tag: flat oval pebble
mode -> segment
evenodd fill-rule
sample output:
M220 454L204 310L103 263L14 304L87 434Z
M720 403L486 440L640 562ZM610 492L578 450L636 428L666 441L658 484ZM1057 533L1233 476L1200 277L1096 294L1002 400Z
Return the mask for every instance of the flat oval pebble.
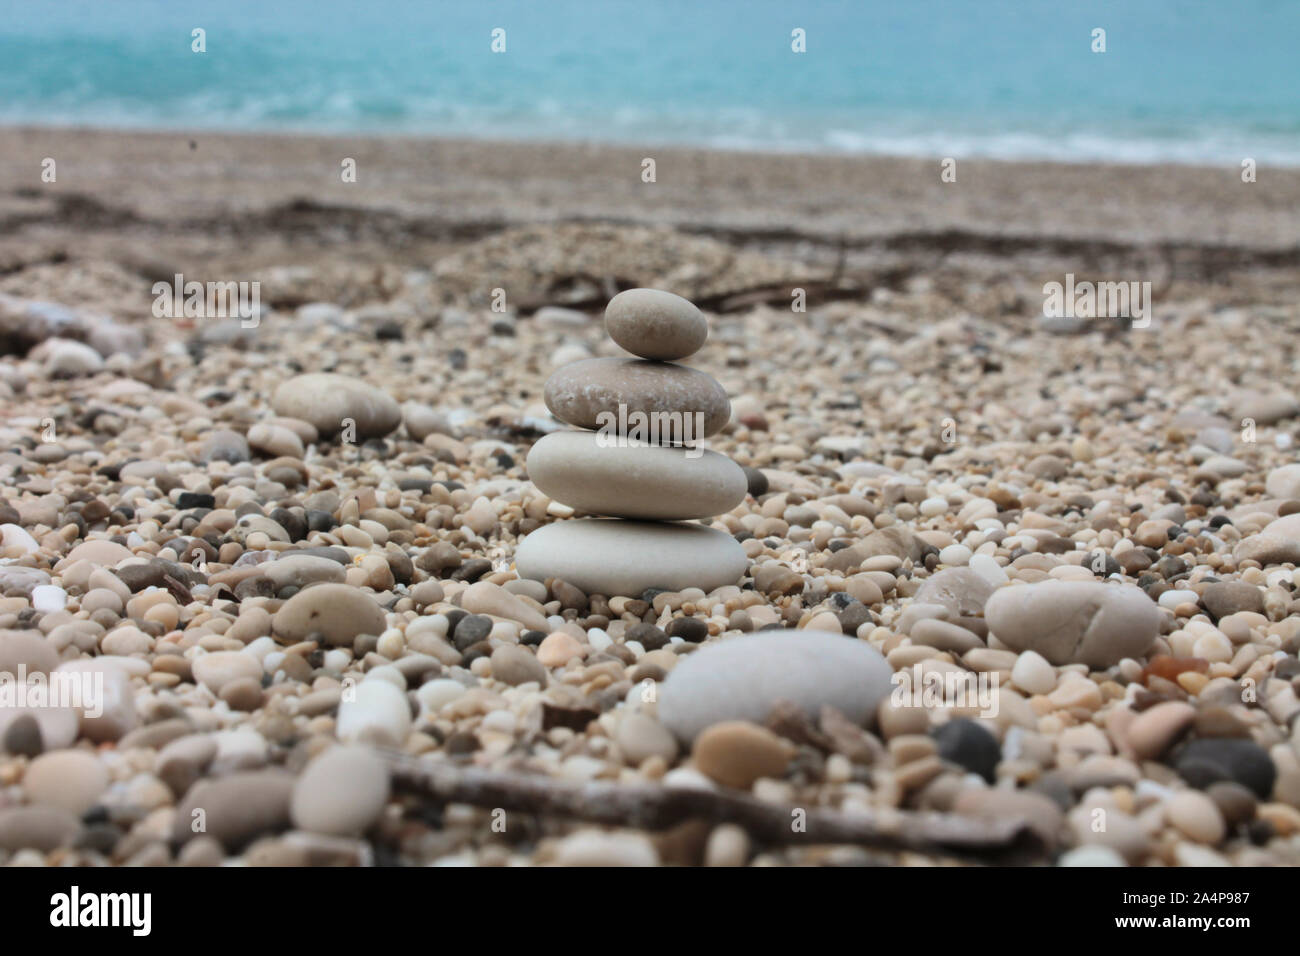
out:
M1142 590L1130 585L1114 585L1098 582L1049 580L1027 585L1014 585L997 589L989 599L983 612L990 629L1001 642L1017 650L1034 650L1052 664L1083 663L1095 668L1110 667L1124 658L1139 658L1149 649L1160 631L1161 611Z
M386 625L384 611L368 594L346 584L324 583L305 588L283 604L273 617L273 627L277 635L289 643L305 640L312 634L320 634L327 644L338 646L350 644L358 634L382 634Z
M542 581L556 576L589 594L617 595L637 597L651 587L674 590L695 586L707 592L721 586L739 582L749 563L743 547L729 534L699 525L601 519L583 519L555 522L528 534L515 552L516 569L521 577Z
M691 756L696 767L709 778L726 786L741 789L749 789L757 779L764 777L778 778L783 775L795 751L793 745L768 729L746 721L723 721L705 729L696 737Z
M724 721L740 720L763 725L777 701L788 701L802 710L813 722L819 720L822 706L832 706L857 724L864 724L892 689L892 668L870 644L841 634L805 630L791 633L766 632L710 643L684 658L670 673L661 687L658 704L658 719L684 741L691 742L706 728Z
M196 683L200 683L213 693L219 695L227 684L243 679L261 680L262 666L258 658L249 653L238 651L221 651L201 655L192 661L192 672Z
M274 393L271 404L277 415L304 420L314 426L322 437L330 437L340 433L349 419L355 423L355 436L358 442L371 437L382 437L395 429L401 423L401 411L396 401L383 390L358 379L334 373L311 373L294 377L281 384Z
M203 779L191 787L176 809L172 834L173 842L183 843L201 834L211 836L229 850L238 849L259 834L284 828L289 822L289 808L294 785L294 776L279 768L232 773L220 778Z
M389 771L384 761L368 748L359 746L339 746L330 749L312 761L297 780L293 791L290 810L294 824L304 830L339 836L356 836L367 830L378 818L388 800L390 791Z
M709 517L729 511L746 498L747 482L742 468L729 458L713 451L645 445L621 447L604 444L600 436L591 432L563 431L547 435L534 444L527 458L528 477L547 496L588 514L655 520L678 520Z
M637 359L594 358L571 363L556 370L544 385L545 404L557 418L575 427L596 430L609 423L617 433L622 433L621 423L627 423L629 433L636 435L637 413L646 416L645 428L657 421L658 443L699 439L717 433L729 422L730 402L722 385L707 374L685 366ZM650 419L656 414L677 413L676 418ZM704 415L699 428L697 413Z
M627 351L646 359L671 360L685 358L703 346L708 336L708 322L697 307L686 299L669 292L654 289L639 288L623 291L610 300L605 311L605 328L612 340Z
M43 754L32 761L23 778L23 787L32 803L60 807L80 817L93 806L109 784L109 771L93 753L80 750L63 750Z

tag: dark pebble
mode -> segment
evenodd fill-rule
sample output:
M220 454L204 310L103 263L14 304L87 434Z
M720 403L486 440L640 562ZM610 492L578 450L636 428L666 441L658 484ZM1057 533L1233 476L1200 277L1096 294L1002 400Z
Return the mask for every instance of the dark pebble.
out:
M180 494L177 501L177 507L182 510L197 508L215 509L216 503L214 495L186 491Z
M682 617L671 620L666 629L666 633L669 638L678 637L690 643L701 643L708 638L708 626L702 619L691 617Z
M669 643L668 635L661 629L655 625L642 622L634 625L625 631L625 641L635 641L641 644L647 651L660 649Z
M1195 739L1183 747L1176 758L1175 770L1191 785L1202 790L1219 781L1234 781L1250 789L1259 799L1269 799L1276 777L1276 770L1267 752L1251 740L1232 738Z
M43 752L43 740L38 722L30 713L23 713L11 721L4 734L2 747L5 752L17 756L36 757Z
M742 466L747 482L747 488L748 494L756 498L766 493L769 489L769 483L767 478L760 470L747 466Z
M1103 578L1121 572L1121 567L1118 561L1112 556L1101 551L1091 552L1087 557L1086 566L1096 575Z
M307 511L306 515L308 530L311 531L328 532L332 530L336 527L336 521L333 515L329 512L321 510L312 509Z
M448 576L453 580L458 580L472 583L477 581L485 574L492 570L492 562L486 559L477 558L466 561Z
M1001 756L1000 746L996 738L984 727L969 719L955 719L947 722L933 732L940 757L979 775L990 783L994 782L996 768Z
M292 541L296 542L305 539L309 530L305 515L299 512L284 508L276 508L268 516L283 527Z
M485 641L493 626L493 620L486 615L470 614L461 619L456 625L453 635L453 642L457 649L464 652L472 645Z
M843 633L847 635L856 635L860 626L865 623L874 623L876 619L870 608L858 601L854 601L838 614Z

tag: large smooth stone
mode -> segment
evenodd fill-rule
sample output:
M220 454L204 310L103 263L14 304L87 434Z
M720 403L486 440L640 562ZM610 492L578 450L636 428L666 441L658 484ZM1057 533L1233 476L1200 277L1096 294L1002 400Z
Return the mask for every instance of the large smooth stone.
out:
M355 438L359 442L372 437L380 437L394 430L401 421L401 412L397 402L381 389L357 379L335 373L312 373L297 376L286 381L277 388L272 399L272 407L278 415L303 420L313 425L322 437L337 436L344 428L345 420L350 419L355 423Z
M710 643L680 661L660 688L657 718L683 741L691 741L706 728L725 721L743 720L762 725L778 701L787 701L799 707L813 721L819 720L822 707L830 705L858 724L865 724L882 700L891 693L893 668L868 643L840 634L807 630L791 632L764 632Z
M638 596L651 587L677 590L696 586L707 592L723 585L738 583L749 563L742 546L726 533L699 525L596 519L560 521L539 529L526 536L516 552L516 567L520 577L541 580L556 576L590 594Z
M386 627L385 612L369 594L345 584L321 583L305 588L283 604L273 617L273 629L287 644L305 640L312 634L319 634L331 646L349 645L358 634L382 634Z
M544 396L546 405L557 418L576 427L595 430L609 424L611 433L622 433L620 421L626 421L629 432L637 427L637 412L647 417L645 427L657 427L657 442L679 442L707 437L721 430L730 419L730 402L722 385L706 373L680 365L636 359L594 358L570 363L556 370L545 383ZM696 413L703 413L702 425L697 426ZM675 420L664 415L677 412ZM620 418L620 405L625 411Z
M547 435L534 444L527 458L528 476L542 492L554 499L589 514L657 520L676 520L709 517L729 511L744 499L748 485L742 468L728 457L711 451L648 445L622 447L603 445L601 436L591 432L564 431Z
M173 821L172 840L176 843L183 843L202 833L215 838L228 850L237 850L261 833L285 829L290 821L290 806L295 780L291 774L279 768L232 773L222 777L200 780L188 790L178 806Z
M1082 581L1043 581L1035 584L1006 586L993 593L983 613L991 631L1001 642L1017 650L1034 650L1055 665L1080 662L1097 669L1112 666L1125 657L1138 658L1149 649L1159 633L1161 616L1158 606L1143 592L1134 586Z
M981 614L995 587L973 570L965 567L954 567L939 571L924 581L914 597L914 603L938 604L948 608L955 616L972 616Z
M612 340L626 350L645 359L670 360L685 358L703 346L708 336L708 322L695 305L686 299L668 292L654 289L638 288L619 293L608 304L605 313L605 327Z

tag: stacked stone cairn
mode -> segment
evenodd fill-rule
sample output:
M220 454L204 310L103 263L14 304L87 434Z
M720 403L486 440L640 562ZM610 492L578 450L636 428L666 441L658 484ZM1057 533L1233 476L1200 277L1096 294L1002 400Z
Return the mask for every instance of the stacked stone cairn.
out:
M515 563L521 577L540 580L557 577L591 594L637 596L652 588L676 590L695 586L707 591L739 581L749 564L743 549L732 536L695 522L730 510L744 499L748 484L742 468L726 456L700 447L699 442L723 429L730 417L730 402L722 385L709 375L675 362L696 352L708 338L708 321L692 303L669 292L634 288L616 295L607 306L604 327L614 342L637 358L602 357L576 361L558 368L545 383L545 403L556 418L580 430L552 432L534 444L526 460L529 477L545 495L580 512L601 517L558 521L528 534L518 549Z

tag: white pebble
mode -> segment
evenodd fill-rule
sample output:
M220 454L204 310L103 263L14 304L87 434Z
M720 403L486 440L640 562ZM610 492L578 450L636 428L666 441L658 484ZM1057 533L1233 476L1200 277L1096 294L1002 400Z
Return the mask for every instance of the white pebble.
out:
M934 517L945 513L950 509L947 500L941 497L932 497L923 500L919 507L920 514L925 517Z
M425 713L433 714L465 693L466 687L454 679L443 678L430 681L420 686L416 693L416 697Z
M969 567L988 583L996 587L1007 583L1009 578L1005 571L990 554L975 554L969 560Z
M942 564L955 567L968 565L972 557L971 549L962 544L954 544L941 549L939 553L939 559Z
M34 609L42 613L50 613L63 610L67 601L67 593L60 587L53 585L40 585L33 588L31 592L31 604Z
M1033 650L1026 650L1019 655L1011 671L1011 680L1018 686L1032 694L1043 695L1049 693L1056 685L1056 676L1053 666L1043 657Z
M1183 604L1197 604L1199 597L1194 591L1186 590L1169 590L1161 594L1158 600L1160 606L1172 610Z

